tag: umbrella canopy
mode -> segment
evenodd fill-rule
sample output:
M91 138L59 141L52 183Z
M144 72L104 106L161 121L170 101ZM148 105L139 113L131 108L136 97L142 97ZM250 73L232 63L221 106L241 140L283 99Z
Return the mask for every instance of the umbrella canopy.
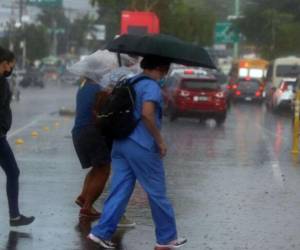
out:
M148 56L148 55L164 57L175 63L187 65L192 66L198 66L208 68L216 68L209 55L206 50L199 46L184 42L172 36L160 34L158 35L146 35L142 36L129 34L125 34L115 39L108 44L106 48L107 49L112 52L122 53L131 55L144 56Z

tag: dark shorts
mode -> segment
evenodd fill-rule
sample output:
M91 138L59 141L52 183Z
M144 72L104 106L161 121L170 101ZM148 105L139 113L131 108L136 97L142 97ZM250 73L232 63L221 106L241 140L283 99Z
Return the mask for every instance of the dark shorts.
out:
M111 160L111 156L112 140L101 135L96 128L91 126L92 127L87 127L80 129L80 131L73 132L72 136L73 140L74 147L82 167L84 169L92 167L101 167L105 165L110 164Z

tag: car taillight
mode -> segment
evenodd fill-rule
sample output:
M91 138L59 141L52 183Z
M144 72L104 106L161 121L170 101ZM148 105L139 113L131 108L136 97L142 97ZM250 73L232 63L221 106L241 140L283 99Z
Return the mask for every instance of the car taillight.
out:
M223 92L219 92L214 95L218 98L224 98L225 96Z
M182 97L186 97L190 96L190 92L186 90L178 90L177 95Z
M262 96L260 95L263 94L259 91L258 91L255 93L256 97Z
M194 74L194 70L190 69L186 69L188 70L184 70L184 74L189 75L190 75Z
M238 97L239 95L240 97L241 93L240 91L236 91L235 93Z
M288 90L288 87L287 83L283 82L280 87L280 89L283 93L284 92Z
M237 84L233 84L232 87L232 89L237 89L238 85Z

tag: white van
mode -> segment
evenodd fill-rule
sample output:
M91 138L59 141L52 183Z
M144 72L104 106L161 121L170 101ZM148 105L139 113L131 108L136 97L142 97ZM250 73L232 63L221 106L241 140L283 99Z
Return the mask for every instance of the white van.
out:
M287 57L284 57L275 59L273 62L271 62L269 66L267 71L266 84L269 88L278 88L279 85L283 79L288 78L294 78L298 76L300 72L300 58L298 57L291 56Z

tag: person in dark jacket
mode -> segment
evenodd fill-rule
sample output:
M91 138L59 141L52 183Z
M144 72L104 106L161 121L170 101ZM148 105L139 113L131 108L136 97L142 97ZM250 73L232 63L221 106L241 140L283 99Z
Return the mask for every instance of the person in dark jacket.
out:
M33 217L27 217L21 214L19 210L18 198L19 188L19 176L20 172L18 166L11 148L8 143L6 135L9 130L11 126L12 120L12 114L11 110L10 105L12 94L10 89L9 84L6 78L11 75L16 62L14 54L8 50L0 47L0 165L3 170L6 174L7 180L6 186L9 210L10 220L10 226L20 226L27 225L33 222L35 218Z

